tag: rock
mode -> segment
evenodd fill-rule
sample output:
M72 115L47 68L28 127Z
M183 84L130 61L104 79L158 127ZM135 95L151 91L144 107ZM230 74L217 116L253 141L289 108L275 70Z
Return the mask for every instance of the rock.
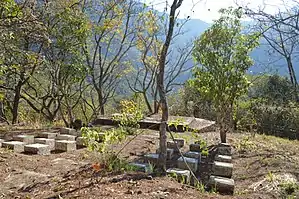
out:
M55 141L54 139L42 138L35 138L35 143L43 144L48 145L49 145L51 151L54 150L55 150Z
M231 156L232 154L231 146L227 143L220 143L218 146L217 153L220 155L224 155Z
M61 134L65 134L77 136L77 133L75 129L69 128L61 128L60 130Z
M134 167L132 168L136 171L139 171L147 173L149 173L149 174L153 172L153 170L149 164L147 163L129 163L129 166Z
M189 184L190 182L191 174L189 170L185 170L177 168L168 168L166 172L168 176L176 178L180 183L184 183Z
M33 144L25 145L24 147L24 151L28 153L36 154L41 155L50 155L50 147L49 145L41 144L35 143L37 144Z
M192 158L190 158L184 157L184 160L183 157L181 157L177 160L177 165L179 169L189 170L188 169L188 168L184 161L185 158L186 163L189 165L189 166L192 172L196 172L198 167L198 161L199 163L198 159Z
M224 177L231 178L233 170L233 164L229 163L223 162L214 161L213 168L212 167L213 175L218 176Z
M55 142L55 149L59 151L64 151L69 152L67 151L72 151L76 150L76 141L60 140L59 140Z
M174 150L175 149L171 149L167 148L167 160L171 160L173 158ZM159 155L160 151L159 147L156 151L157 155L158 153Z
M8 142L3 142L2 145L2 147L10 149L17 153L21 153L24 152L24 146L26 143L18 141L6 141Z
M201 159L201 153L193 151L189 151L185 153L184 152L184 157L192 158L197 159L198 159L200 163Z
M32 135L16 135L18 136L14 136L13 138L15 141L24 142L26 144L30 144L34 143L34 136Z
M209 183L208 181L208 185L210 188L214 188L219 192L223 194L231 194L231 196L234 192L234 188L235 186L234 181L233 179L227 178L216 176L210 176Z
M41 133L39 133L38 136L40 138L55 139L56 139L56 138L58 134L57 133L43 132Z
M156 165L158 165L159 159L159 154L153 153L149 154L145 154L144 156L145 160L146 161L151 164Z
M57 135L56 139L58 140L62 140L75 141L76 140L76 136L72 135L64 134L59 134L61 135Z
M231 156L223 155L219 155L219 154L215 156L215 161L221 162L232 163L232 157Z
M201 149L200 144L190 144L189 147L190 151L199 152L201 152Z

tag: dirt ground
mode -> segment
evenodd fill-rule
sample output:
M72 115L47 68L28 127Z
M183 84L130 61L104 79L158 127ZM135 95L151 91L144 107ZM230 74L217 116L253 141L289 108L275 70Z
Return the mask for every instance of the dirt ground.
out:
M282 198L284 197L278 189L282 178L290 178L299 181L299 141L291 141L284 139L269 136L257 135L253 138L249 135L244 133L240 134L228 134L228 142L232 144L233 148L233 162L234 166L233 177L236 187L234 196L226 196L215 193L201 192L193 187L181 184L168 177L154 177L142 173L136 172L110 173L104 176L96 173L92 167L96 160L93 153L89 152L84 148L73 152L52 154L49 156L18 154L3 148L0 149L0 198L85 198L160 198L178 199L185 198L246 198L251 199ZM132 160L141 157L144 153L155 152L158 145L158 132L154 131L146 131L144 134L139 136L128 145L122 153L121 156ZM219 143L218 132L209 132L201 134L202 138L206 139L209 145ZM9 137L12 133L34 133L34 131L19 130L20 131L1 132L0 137ZM192 142L192 137L187 133L181 134L177 133L175 137L184 137L187 142ZM299 197L298 190L295 189L293 195ZM115 151L124 145L118 145L114 147Z

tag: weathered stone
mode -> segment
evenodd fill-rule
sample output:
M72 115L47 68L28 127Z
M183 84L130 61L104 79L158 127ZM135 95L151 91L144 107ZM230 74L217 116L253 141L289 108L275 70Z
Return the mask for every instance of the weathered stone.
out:
M175 149L171 149L167 148L167 159L170 160L173 158L174 150ZM160 151L159 147L156 151L157 155L158 153L159 155Z
M81 147L86 146L85 143L84 138L82 137L77 137L76 140L76 144Z
M14 150L14 152L19 153L24 152L24 147L25 143L24 142L16 141L6 141L8 142L3 142L2 145L2 147Z
M54 139L42 138L35 138L35 143L44 144L49 146L50 150L55 150L55 141Z
M193 151L189 151L185 153L184 152L184 157L192 158L197 159L200 161L201 161L201 154L202 153Z
M177 168L170 168L169 170L168 168L166 172L168 176L176 178L179 182L189 184L190 182L191 174L189 170L185 170Z
M59 134L61 135L57 135L56 139L58 140L62 140L75 141L76 140L76 136L65 134Z
M41 155L50 155L50 149L49 145L42 144L36 143L37 144L33 144L25 145L24 147L24 151L27 153L31 153Z
M220 143L218 146L218 147L217 151L219 155L224 155L231 156L232 154L231 146L227 143Z
M39 133L38 136L40 138L55 139L56 138L58 134L57 133L45 132L41 132L43 133Z
M188 166L190 167L191 171L196 172L198 167L198 159L193 158L181 157L177 160L177 164L178 168L186 170L188 170ZM188 165L187 167L186 163L185 165L184 158L185 160Z
M144 156L145 160L146 161L151 164L156 165L158 164L159 158L159 154L153 153L149 154L145 154Z
M184 147L185 141L185 139L181 138L175 138L174 140L177 144L179 148L180 148Z
M232 163L232 157L231 156L223 155L219 155L219 154L215 156L215 161L221 162Z
M234 192L234 188L235 186L234 181L233 179L227 178L216 176L210 176L209 182L208 185L211 188L215 188L216 190L217 191L223 194L233 194Z
M61 151L72 151L76 150L76 141L62 140L57 140L55 143L55 149Z
M213 171L213 175L218 176L224 177L231 178L233 170L233 164L229 163L223 162L214 161L213 167L212 169Z
M69 128L61 128L60 130L61 134L67 134L77 136L77 133L75 129Z
M26 144L30 144L34 143L34 136L32 135L16 135L18 136L14 136L13 138L15 141L24 142Z
M192 151L197 152L201 152L201 149L200 144L190 144L189 146L189 150Z
M152 167L147 163L130 163L129 166L133 167L133 168L135 171L139 171L147 173L152 173L153 171L152 172Z

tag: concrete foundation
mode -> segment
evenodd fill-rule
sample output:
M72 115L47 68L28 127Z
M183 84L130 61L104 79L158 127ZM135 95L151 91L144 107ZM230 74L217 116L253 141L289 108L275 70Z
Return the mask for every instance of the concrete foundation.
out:
M26 144L33 144L34 142L34 136L32 135L18 135L16 136L15 136L12 138L16 141L23 142Z
M170 168L169 170L168 168L166 172L168 176L175 178L181 183L184 183L189 184L190 182L191 174L189 170L185 170L177 168Z
M159 154L153 153L149 154L146 154L144 155L145 161L151 164L156 165L158 164L159 160Z
M222 177L231 178L233 170L233 164L229 163L223 162L214 161L213 168L212 167L213 175Z
M190 151L199 152L201 152L201 148L199 144L190 144L189 147Z
M173 157L174 153L174 149L171 149L167 148L167 160L171 160ZM156 152L158 155L160 153L160 149L157 149Z
M65 134L59 134L61 135L57 135L56 140L62 140L75 141L76 140L76 136Z
M201 153L193 151L189 151L189 152L184 153L184 157L192 158L197 159L198 159L200 163L201 159Z
M232 163L232 157L231 156L221 155L219 155L219 154L215 156L215 161L221 162Z
M8 142L3 142L2 145L2 147L7 148L13 150L15 151L13 152L19 153L24 152L24 147L25 143L24 142L16 141L6 141Z
M219 193L226 194L231 194L231 196L234 192L234 189L235 185L234 180L229 178L225 178L217 176L210 176L210 178L208 184L209 187L212 188L216 189Z
M56 139L56 138L58 134L57 133L43 132L41 133L39 133L38 136L40 138L55 139Z
M38 144L33 144L25 145L24 147L24 151L27 153L29 153L41 155L50 155L50 150L51 152L49 145L41 144L40 144L36 143Z
M64 151L69 152L67 151L72 151L76 150L76 141L61 140L57 140L55 143L55 149L59 151Z
M55 150L55 141L54 139L40 138L35 138L35 143L48 145L51 151L54 150Z
M196 172L198 168L198 159L192 158L190 158L184 157L184 160L183 157L181 157L177 160L177 166L179 169L188 170L188 168L184 161L185 158L185 160L186 162L190 168L192 172Z
M138 171L146 173L152 173L153 171L150 165L146 163L130 163L129 166L134 167L132 168L136 171Z
M71 128L61 128L60 130L61 134L65 134L77 136L77 134L78 134L76 130Z
M230 156L232 155L232 151L231 146L227 143L220 143L218 146L217 153L220 155L225 155Z

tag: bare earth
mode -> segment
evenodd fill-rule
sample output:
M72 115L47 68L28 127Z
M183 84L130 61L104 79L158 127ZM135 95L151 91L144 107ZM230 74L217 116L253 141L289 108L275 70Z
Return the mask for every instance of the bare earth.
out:
M46 156L19 154L0 148L0 198L117 198L167 198L171 199L192 198L253 198L251 199L282 198L276 191L275 186L271 190L271 182L266 180L271 176L277 176L286 174L299 181L299 142L268 136L258 135L254 138L247 139L249 135L243 134L234 134L228 136L228 141L234 148L233 160L234 168L233 178L235 179L236 188L234 196L223 196L216 193L202 193L198 190L192 187L181 184L168 177L154 177L141 173L136 172L114 173L104 176L99 183L101 177L93 170L91 165L96 161L94 155L85 149L81 149L74 152L53 154ZM154 131L146 131L144 134L138 137L129 145L123 151L122 156L132 160L141 157L144 153L155 152L158 142L158 132ZM218 132L208 132L200 135L207 140L209 145L219 142L218 137ZM178 132L177 137L185 137L188 142L192 142L192 138L188 133L180 134ZM9 136L12 131L4 132L1 135ZM123 146L119 145L113 148L116 150ZM191 139L187 139L188 135Z

